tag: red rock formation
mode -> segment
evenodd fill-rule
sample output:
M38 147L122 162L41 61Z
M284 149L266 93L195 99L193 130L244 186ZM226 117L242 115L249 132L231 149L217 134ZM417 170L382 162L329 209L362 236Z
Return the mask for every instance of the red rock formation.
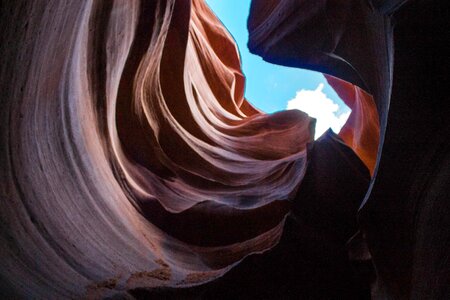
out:
M279 240L289 205L287 199L292 198L305 172L307 143L313 139L313 123L306 114L296 111L266 115L251 106L243 97L244 85L237 48L231 37L203 1L106 1L65 3L58 1L35 3L23 1L6 4L2 11L2 24L9 28L2 35L2 63L1 80L3 89L1 127L2 186L1 193L2 246L1 275L2 289L9 295L44 298L104 297L121 290L137 287L182 287L202 283L218 277L247 255L268 250Z
M1 103L0 118L0 291L9 297L64 298L123 296L137 295L140 288L174 288L176 296L182 295L182 288L205 283L222 276L223 282L201 291L205 297L234 292L229 286L255 287L255 283L263 282L260 293L247 289L248 295L268 296L267 289L280 287L281 295L288 295L294 286L312 297L356 297L367 288L354 275L346 254L345 241L359 228L354 217L369 182L367 167L373 176L360 216L360 228L367 240L378 278L373 297L388 298L446 298L445 275L449 254L435 249L448 246L448 207L442 199L448 183L448 124L445 117L448 109L438 109L432 77L425 66L431 66L441 75L443 41L434 34L449 13L438 5L436 10L418 0L400 14L398 42L398 73L392 73L394 64L392 15L406 1L253 1L249 19L250 49L270 62L309 68L329 74L328 80L353 111L339 138L330 132L311 146L314 121L302 112L290 111L267 115L252 107L243 97L245 79L241 71L238 52L232 38L202 0L33 2L22 0L5 3L0 10ZM412 67L416 55L406 55L415 43L430 45L419 49L425 64ZM434 13L420 24L413 21L421 10ZM409 93L407 82L424 85L424 90ZM292 282L282 274L270 277L282 265ZM266 255L252 256L223 276L247 256L264 251ZM416 130L403 125L402 121L419 123ZM420 118L410 112L417 109L424 113ZM431 174L429 179L421 181L419 175ZM426 245L432 245L431 255L426 255ZM320 263L320 273L310 264ZM389 110L391 90L393 109ZM300 284L293 282L301 274Z

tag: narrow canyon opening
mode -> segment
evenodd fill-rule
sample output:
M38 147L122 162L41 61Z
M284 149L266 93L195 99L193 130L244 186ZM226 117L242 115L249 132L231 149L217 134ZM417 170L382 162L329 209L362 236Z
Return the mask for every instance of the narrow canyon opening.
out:
M213 0L207 0L206 2L232 36L239 50L242 67L242 71L246 78L245 83L245 98L257 108L266 113L271 113L287 109L299 109L317 120L314 139L318 138L330 127L337 135L350 115L351 110L342 100L328 83L322 73L305 69L288 67L264 61L261 57L251 53L247 46L248 39L247 20L250 9L251 0L233 0L229 1Z

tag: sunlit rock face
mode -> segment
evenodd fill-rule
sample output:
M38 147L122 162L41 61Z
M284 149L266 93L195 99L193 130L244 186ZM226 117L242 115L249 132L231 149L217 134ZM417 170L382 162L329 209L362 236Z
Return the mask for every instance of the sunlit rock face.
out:
M288 206L306 170L306 145L314 135L314 123L304 112L290 111L269 115L262 114L243 98L244 82L237 49L229 34L202 1L77 1L73 2L49 1L34 3L24 1L7 4L2 10L2 24L8 28L2 36L2 85L1 137L2 141L1 268L2 290L11 295L42 298L106 297L112 293L137 287L182 287L207 282L221 275L247 255L268 250L279 240Z
M425 256L425 244L448 249L448 230L435 230L448 224L448 202L444 205L442 193L448 182L448 149L446 109L439 110L427 66L437 67L442 39L425 38L446 19L445 10L436 10L436 25L427 18L424 26L412 20L427 4L410 5L399 22L402 33L398 49L404 53L421 40L431 46L419 48L426 62L409 75L406 65L413 65L415 54L394 59L391 17L402 1L312 1L253 1L249 22L249 48L271 62L327 72L327 79L353 112L338 136L329 132L313 144L314 120L298 110L266 115L250 105L243 96L245 83L235 42L202 0L110 1L9 1L0 8L0 55L1 59L0 162L0 288L2 296L37 298L88 298L156 296L162 288L176 298L186 292L215 298L245 289L249 296L273 296L278 286L280 295L291 295L292 287L312 297L355 297L366 288L352 272L345 242L359 230L355 214L365 194L366 200L360 216L361 236L365 236L379 277L373 296L405 298L410 296L445 295L442 275L447 261L444 250ZM405 79L426 88L406 95ZM426 113L423 118L408 112L416 105ZM424 186L418 176L425 172L433 174ZM408 122L417 121L421 127L410 132ZM289 272L272 277L281 266L289 268ZM399 75L393 72L393 62L400 60ZM322 271L316 272L315 263L321 261ZM388 111L392 128L386 131ZM405 38L415 31L418 40ZM423 284L418 281L424 275L430 276ZM428 219L437 214L436 225ZM391 90L394 98L389 113ZM206 289L191 288L200 284ZM414 169L412 161L421 163Z

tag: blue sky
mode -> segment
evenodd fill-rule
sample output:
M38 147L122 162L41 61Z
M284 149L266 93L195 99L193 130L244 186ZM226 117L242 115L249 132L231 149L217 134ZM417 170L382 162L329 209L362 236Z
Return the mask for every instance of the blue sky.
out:
M339 126L349 114L349 110L335 92L327 83L324 77L321 73L306 70L275 65L264 61L258 56L251 54L247 48L248 34L246 23L249 12L251 0L205 0L233 36L238 45L240 52L243 70L246 77L246 84L245 97L253 104L260 109L268 113L286 109L301 109L317 119L316 138L323 128L327 129L331 126L335 132L339 130Z

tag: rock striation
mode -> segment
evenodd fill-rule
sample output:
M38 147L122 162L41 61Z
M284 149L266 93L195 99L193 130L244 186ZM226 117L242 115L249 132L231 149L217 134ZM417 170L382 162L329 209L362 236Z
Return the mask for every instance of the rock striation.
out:
M449 177L448 108L444 107L435 80L445 86L445 24L449 14L443 3L432 5L424 1L329 1L253 0L248 22L250 50L270 62L328 73L327 80L352 110L349 120L338 135L328 132L314 143L314 120L301 111L286 111L265 115L244 98L245 79L241 70L238 50L230 34L202 0L27 1L20 0L3 2L0 8L0 87L2 91L0 101L0 295L13 298L202 297L246 297L270 298L274 296L317 298L365 298L372 282L372 298L445 298L448 294L449 202L445 200ZM373 267L373 277L355 273L347 254L349 248L352 259ZM394 32L393 18L399 21Z
M7 294L23 297L50 298L106 297L112 293L137 287L190 286L212 280L221 275L247 255L269 249L279 240L288 206L287 200L294 194L305 172L307 145L314 133L313 120L298 110L266 115L251 106L243 97L244 85L237 48L231 37L203 1L77 1L69 3L59 1L37 2L7 2L2 9L2 20L11 20L2 36L2 68L1 157L1 221L1 283Z

